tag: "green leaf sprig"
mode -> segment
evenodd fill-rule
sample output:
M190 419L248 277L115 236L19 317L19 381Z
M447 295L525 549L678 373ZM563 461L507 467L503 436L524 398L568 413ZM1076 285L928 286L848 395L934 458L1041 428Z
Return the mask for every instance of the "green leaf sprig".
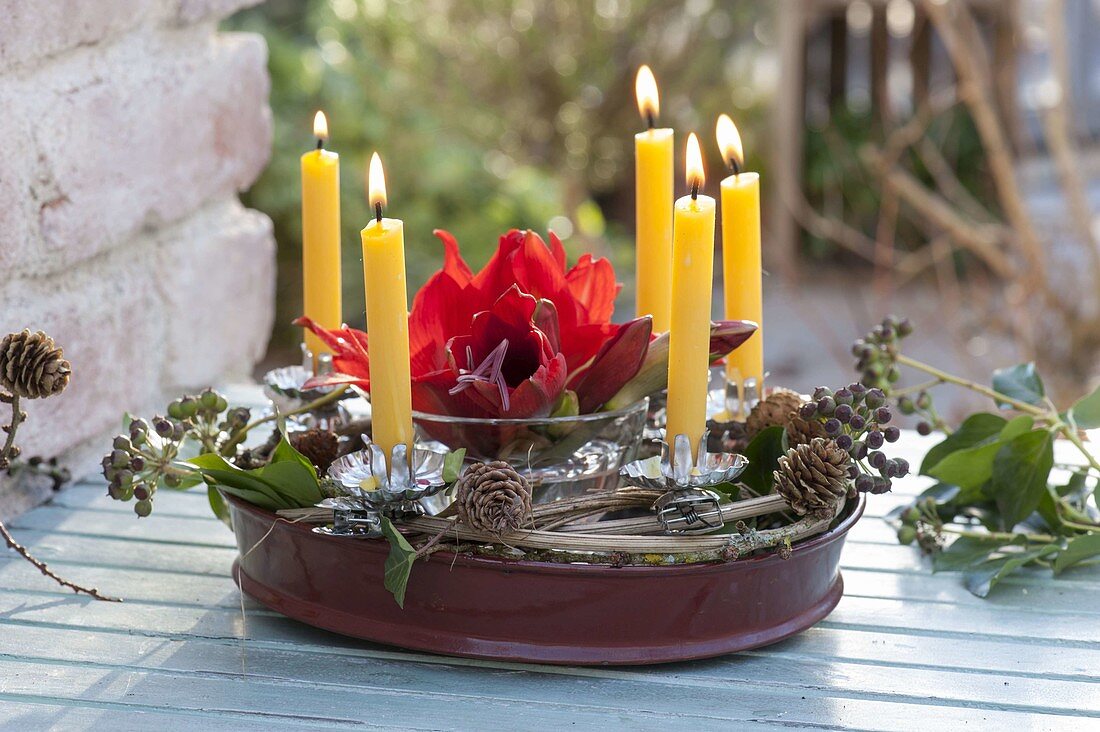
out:
M903 413L919 415L918 431L925 435L939 429L946 437L927 453L919 472L940 481L910 505L895 512L899 542L916 544L933 556L936 571L963 571L965 584L972 593L985 597L1001 579L1026 565L1050 566L1056 574L1072 566L1100 558L1100 516L1096 493L1100 491L1100 463L1082 440L1080 430L1100 427L1100 387L1077 400L1063 412L1051 402L1034 364L1021 364L995 371L988 386L949 373L903 354L900 342L913 331L907 320L888 318L852 346L864 383L882 389ZM930 390L943 385L961 387L988 397L1003 413L981 412L969 416L954 431L938 416ZM1053 447L1058 439L1066 440L1080 452L1081 462L1057 465ZM911 386L897 387L906 368L931 378Z

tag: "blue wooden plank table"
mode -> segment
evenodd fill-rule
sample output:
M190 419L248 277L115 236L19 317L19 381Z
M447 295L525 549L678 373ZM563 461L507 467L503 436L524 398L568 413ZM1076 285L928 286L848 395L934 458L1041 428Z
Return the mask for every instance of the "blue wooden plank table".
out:
M805 633L771 647L700 662L641 668L568 668L452 659L354 641L291 621L240 596L229 574L236 549L229 531L211 516L203 492L159 492L153 517L138 520L130 507L107 499L101 479L88 479L10 523L14 535L40 557L73 580L125 598L122 604L95 602L57 586L11 552L0 552L0 730L144 729L263 730L341 728L540 730L567 728L684 729L832 728L893 730L966 729L1100 729L1100 567L1081 568L1054 580L1046 570L1027 571L1006 580L985 601L967 593L956 574L931 574L928 561L910 547L899 546L883 515L927 486L923 478L900 480L893 494L874 498L843 551L844 597L834 614ZM915 466L931 442L906 433L902 450Z

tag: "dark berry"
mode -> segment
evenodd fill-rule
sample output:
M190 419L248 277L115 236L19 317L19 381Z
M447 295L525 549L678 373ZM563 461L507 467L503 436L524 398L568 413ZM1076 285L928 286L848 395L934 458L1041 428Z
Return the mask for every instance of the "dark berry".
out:
M892 487L892 483L888 478L882 477L873 477L874 485L871 491L874 494L882 494L890 491Z
M839 419L834 417L827 420L824 424L824 428L827 434L831 436L838 435L842 429L842 425Z
M831 389L822 386L815 389L813 393L813 400L818 401L827 396L831 397L833 393Z
M838 405L851 405L854 401L854 396L850 389L844 388L838 390L834 395L834 399Z
M857 466L853 464L848 466L847 473L849 479L855 480L861 474Z
M926 421L920 421L916 426L916 430L920 435L925 436L931 434L932 430L932 426Z
M852 407L848 404L839 404L834 411L834 417L841 422L846 424L849 423L854 413Z
M862 383L856 382L848 386L848 389L852 394L855 400L859 401L865 396L867 389Z
M849 450L852 446L854 442L852 437L847 434L840 434L834 439L838 447L844 450Z
M874 418L877 423L881 424L885 424L890 422L892 418L892 413L889 407L884 406L877 408L874 412Z
M892 443L897 442L901 435L899 427L893 426L888 426L883 432L886 441Z
M866 435L865 439L869 448L873 449L877 449L881 448L884 442L884 438L883 433L877 430L873 430Z
M910 335L913 331L913 326L911 322L908 318L902 318L897 324L897 331L899 336L904 337Z
M134 512L140 517L146 517L150 515L153 507L152 502L148 499L137 501L134 505Z
M909 474L910 468L908 461L902 458L896 458L894 462L896 466L896 477L904 477Z
M868 452L867 444L863 441L855 441L852 446L848 451L851 457L857 460L861 460L865 458Z
M887 464L887 456L883 453L878 451L874 451L869 454L869 462L871 466L877 469L883 469Z
M873 388L868 391L866 395L866 403L869 408L874 409L881 407L885 404L886 400L885 394L881 389Z
M857 491L865 493L871 491L874 486L874 479L871 475L861 474L855 479L855 486Z
M140 484L134 487L134 497L140 501L144 501L148 499L150 495L148 488L145 484Z
M834 398L831 396L825 396L818 400L817 405L818 410L822 415L827 416L833 415L836 405Z
M855 414L850 418L849 424L852 429L858 431L862 430L866 425L866 421L865 417L859 414Z
M817 414L817 405L813 402L808 402L801 405L799 409L800 416L804 419L811 419Z

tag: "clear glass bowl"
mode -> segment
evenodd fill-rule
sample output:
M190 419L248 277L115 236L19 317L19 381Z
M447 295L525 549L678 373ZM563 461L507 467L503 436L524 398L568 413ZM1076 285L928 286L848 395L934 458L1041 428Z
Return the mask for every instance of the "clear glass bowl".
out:
M420 439L439 443L449 449L467 448L467 458L480 461L505 460L531 482L534 502L543 503L593 492L615 489L619 483L619 468L637 457L646 421L648 398L621 410L566 417L523 419L487 419L454 417L413 411L413 419Z

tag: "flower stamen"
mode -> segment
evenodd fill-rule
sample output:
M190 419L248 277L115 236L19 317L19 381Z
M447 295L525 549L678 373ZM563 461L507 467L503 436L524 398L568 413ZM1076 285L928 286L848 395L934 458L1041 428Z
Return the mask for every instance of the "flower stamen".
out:
M455 395L463 391L475 382L481 382L495 384L500 392L503 410L508 412L510 403L507 383L502 372L502 368L509 345L508 339L503 339L487 356L479 365L475 366L471 347L467 346L466 350L468 369L460 369L460 374L457 378L457 384L448 391L449 395Z

